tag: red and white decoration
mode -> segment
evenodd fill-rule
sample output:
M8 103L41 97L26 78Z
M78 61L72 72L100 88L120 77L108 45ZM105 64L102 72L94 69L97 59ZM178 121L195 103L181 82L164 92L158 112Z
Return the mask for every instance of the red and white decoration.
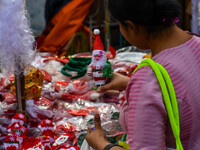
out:
M42 132L42 136L43 135L49 132L53 132L54 130L54 125L52 121L48 119L43 120L40 124L39 122L39 126L38 126Z
M63 135L62 135L56 138L55 142L52 146L52 148L51 146L52 150L58 150L56 149L63 150L80 150L80 148L76 146L72 146L69 141L72 140L73 136L70 134L65 134Z
M106 57L103 45L99 34L100 34L100 33L99 29L95 29L94 32L94 33L96 36L94 44L94 48L92 54L92 61L87 70L87 74L90 76L92 76L95 82L96 87L97 86L101 86L105 84L106 77L103 77L103 73L102 71L106 63L107 58Z
M55 137L54 129L54 125L52 121L48 119L43 120L41 123L40 122L38 126L39 128L42 132L42 137L45 137L47 139L48 138L49 139L51 144L54 142L54 135Z
M4 142L4 149L7 150L18 150L19 146L19 142L17 141L17 137L13 134L9 133L11 134L9 134L6 136L6 140Z

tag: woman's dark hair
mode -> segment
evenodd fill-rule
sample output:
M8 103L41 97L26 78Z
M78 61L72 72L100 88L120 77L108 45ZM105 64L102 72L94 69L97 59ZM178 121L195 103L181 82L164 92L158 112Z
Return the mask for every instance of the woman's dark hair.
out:
M180 14L180 6L177 0L108 0L108 4L109 10L112 16L117 20L124 25L126 25L126 20L130 20L131 21L137 25L142 25L147 28L147 33L150 34L158 33L165 29L166 27L170 27L174 23L174 19L176 19Z

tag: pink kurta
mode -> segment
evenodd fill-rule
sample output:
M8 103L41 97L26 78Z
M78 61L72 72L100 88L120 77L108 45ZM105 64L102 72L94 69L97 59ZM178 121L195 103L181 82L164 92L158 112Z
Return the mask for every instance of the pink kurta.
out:
M127 96L126 94L127 99L126 103L122 107L120 117L120 119L123 129L127 132L130 146L130 150L166 150L166 147L175 148L175 143L168 118L168 115L166 111L161 92L157 79L155 75L150 67L142 67L135 72L132 76L126 90ZM160 63L168 72L172 80L175 90L179 107L180 123L181 139L184 150L200 150L200 37L193 36L189 41L179 46L164 50L152 58L156 62Z

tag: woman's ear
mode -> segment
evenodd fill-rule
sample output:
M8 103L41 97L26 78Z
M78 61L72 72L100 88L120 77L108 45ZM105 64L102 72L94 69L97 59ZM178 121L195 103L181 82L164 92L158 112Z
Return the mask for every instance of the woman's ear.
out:
M137 29L136 25L132 22L128 20L126 21L125 22L127 26L130 31L136 33Z

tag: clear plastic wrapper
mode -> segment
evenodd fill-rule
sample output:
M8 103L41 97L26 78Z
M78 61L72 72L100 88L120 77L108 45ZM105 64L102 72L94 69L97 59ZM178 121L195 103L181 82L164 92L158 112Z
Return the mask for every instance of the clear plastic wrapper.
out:
M7 129L8 125L2 124L0 124L0 133L4 134L8 134Z
M67 105L65 107L68 113L73 116L85 116L89 115L90 112L88 111L90 110L86 109L88 108L82 105L77 104L79 103L74 102L74 103Z
M94 85L94 81L90 80L86 77L81 77L83 78L73 80L70 82L57 82L55 83L55 87L56 91L59 91L60 97L61 99L66 101L71 102L74 100L78 100L79 99L95 101L100 97L100 94L95 91L90 90L96 85Z
M116 59L110 60L110 61L112 65L114 73L115 72L117 72L127 76L131 76L132 73L135 68L142 60L145 55L150 53L150 50L141 50L133 46L128 46L130 47L125 47L117 50L117 54L115 58Z
M0 115L0 124L4 124L9 125L11 122L12 116L4 115Z
M46 71L42 69L39 69L41 73L42 72L44 75L44 81L49 82L53 81L52 80L51 75Z
M9 79L10 78L5 77L7 76L1 73L0 74L0 91L8 91L11 85L11 83ZM9 75L8 74L8 76L9 76Z
M5 92L4 94L3 92L3 97L5 102L9 105L10 104L16 103L16 96L9 92Z
M40 100L26 100L26 110L31 117L40 122L44 119L49 118L47 119L52 119L53 115L53 113L51 109L51 106L52 104L50 100L43 98L38 99Z
M42 88L41 96L53 101L58 98L59 98L59 93L55 91L54 84L51 82L47 83L45 83Z
M6 114L7 115L14 115L16 112L17 107L17 103L8 104L4 101L2 102L0 102L0 115Z
M56 123L56 129L55 127L56 133L56 134L61 135L67 133L73 133L78 131L77 127L76 126L76 125L71 122L68 121L68 118L64 118L64 119Z
M81 99L82 100L86 100L91 101L89 100L94 101L99 101L100 95L100 94L95 91L88 91L88 92L81 94L70 94L67 92L63 92L65 93L60 92L61 98L63 100L68 102L72 102L73 100L77 100Z
M64 82L64 83L62 82L54 83L58 85L56 86L60 86L57 89L61 92L66 92L72 94L82 94L87 92L93 88L94 87L94 83L93 81L86 78L85 79L84 78L78 79L77 79L70 82Z
M48 55L51 53L44 53L38 52L37 54L36 52L35 58L32 62L31 65L32 65L37 68L42 69L46 66L45 65L43 62L45 58L41 56L44 55Z
M50 75L52 80L55 82L58 81L70 81L70 79L66 76L65 76L61 73L61 69L64 65L64 64L58 61L51 59L51 57L54 58L56 57L55 54L47 53L38 53L38 56L37 54L35 61L31 64L37 68L44 70L47 74L48 72L48 76Z
M52 79L54 82L59 81L70 81L70 79L66 76L64 76L61 72L62 67L63 67L65 66L61 63L57 61L53 60L46 62L45 63L44 68L40 68L43 69L49 73L51 75Z
M136 48L138 47L132 46L127 46L129 47L124 47L120 49L117 50L117 54L115 58L115 60L129 62L133 62L137 64L139 64L142 60L143 56L147 55L145 54L149 54L152 52L149 50L143 50Z
M65 107L67 105L69 105L69 103L59 100L56 100L52 106L52 110L54 115L53 114L53 119L51 119L55 122L57 122L61 120L65 117L69 118L73 117L68 113L67 112L67 111Z
M67 119L68 121L69 122L76 125L77 131L87 130L86 129L86 124L87 124L85 119L83 117L79 116L75 117L73 117L69 119Z

